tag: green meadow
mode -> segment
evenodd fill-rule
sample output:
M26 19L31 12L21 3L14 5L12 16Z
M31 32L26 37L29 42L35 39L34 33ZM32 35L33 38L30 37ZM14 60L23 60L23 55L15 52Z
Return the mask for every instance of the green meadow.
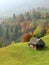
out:
M32 49L28 47L27 42L25 43L17 43L19 44L15 43L17 44L14 43L6 47L2 48L0 48L0 65L48 65L49 63L49 35L46 36L42 38L46 45L46 47L42 50L32 50Z

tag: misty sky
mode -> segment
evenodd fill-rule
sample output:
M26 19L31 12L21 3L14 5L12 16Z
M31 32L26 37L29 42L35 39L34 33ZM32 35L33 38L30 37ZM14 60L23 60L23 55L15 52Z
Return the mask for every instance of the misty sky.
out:
M19 14L17 13L21 13L27 10L34 8L41 7L45 7L49 8L49 0L0 0L0 16L9 16L13 14L14 13Z

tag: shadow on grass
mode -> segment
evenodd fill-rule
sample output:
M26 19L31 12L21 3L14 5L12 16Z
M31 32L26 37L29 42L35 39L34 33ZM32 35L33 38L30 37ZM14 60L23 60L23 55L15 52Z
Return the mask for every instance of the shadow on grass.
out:
M43 50L40 51L49 51L49 46L45 46Z

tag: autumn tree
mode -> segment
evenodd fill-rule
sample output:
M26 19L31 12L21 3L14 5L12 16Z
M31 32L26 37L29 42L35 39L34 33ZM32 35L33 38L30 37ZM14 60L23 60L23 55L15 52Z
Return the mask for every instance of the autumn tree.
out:
M17 21L19 22L23 22L25 19L23 14L19 14L21 15L17 16Z
M29 41L29 40L32 36L29 34L24 34L22 37L22 42L26 42Z

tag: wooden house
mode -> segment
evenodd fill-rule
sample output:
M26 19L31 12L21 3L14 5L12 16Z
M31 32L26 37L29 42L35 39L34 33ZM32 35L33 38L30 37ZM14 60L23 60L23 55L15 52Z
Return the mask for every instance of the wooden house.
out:
M31 41L28 43L28 45L29 47L35 50L40 50L44 48L45 44L43 40L41 39L35 39Z

